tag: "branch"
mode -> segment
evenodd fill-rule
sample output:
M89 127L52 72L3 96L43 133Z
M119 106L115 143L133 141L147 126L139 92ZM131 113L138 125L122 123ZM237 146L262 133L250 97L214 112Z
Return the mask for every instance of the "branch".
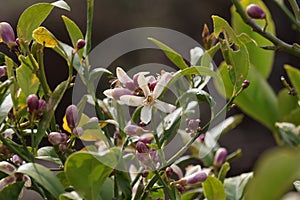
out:
M244 22L250 26L251 26L253 31L256 32L273 43L279 51L280 50L281 50L296 56L299 57L300 57L300 49L297 44L293 44L293 45L287 43L281 40L275 36L271 33L264 30L252 19L246 14L242 6L239 1L240 0L232 0L233 3L236 8L236 12L240 15Z

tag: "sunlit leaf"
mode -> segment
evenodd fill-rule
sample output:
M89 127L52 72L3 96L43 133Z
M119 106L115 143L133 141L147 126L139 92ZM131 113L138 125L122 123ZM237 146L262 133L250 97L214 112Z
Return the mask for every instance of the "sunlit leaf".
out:
M7 200L14 200L19 199L19 197L24 185L24 182L17 182L13 184L7 186L1 190L0 195L0 199Z
M57 41L50 31L49 31L44 27L39 27L33 31L32 37L36 40L36 42L42 45L45 45L45 47L54 48L58 43Z
M226 198L225 191L223 186L221 182L216 178L212 176L208 176L205 182L202 183L203 188L204 192L204 196L205 196L207 200L225 200Z
M241 200L245 199L246 187L248 183L249 180L253 177L253 173L251 172L247 173L245 173L238 176L233 177L229 178L226 178L224 182L225 191L226 195L226 199L230 200L232 199L237 200Z

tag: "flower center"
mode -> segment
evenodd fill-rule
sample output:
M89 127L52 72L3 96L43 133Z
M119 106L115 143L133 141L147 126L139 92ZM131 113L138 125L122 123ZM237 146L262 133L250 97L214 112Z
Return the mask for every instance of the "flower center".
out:
M151 95L149 95L145 98L144 103L146 105L150 105L154 103L155 102L155 98Z

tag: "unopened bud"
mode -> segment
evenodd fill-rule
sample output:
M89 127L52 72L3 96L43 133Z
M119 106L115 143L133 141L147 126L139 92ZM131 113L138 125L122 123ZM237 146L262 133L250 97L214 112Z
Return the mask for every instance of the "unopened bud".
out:
M16 45L15 40L15 36L14 31L10 24L6 22L1 22L0 25L0 42L2 41L6 44L7 44L9 48L11 48L15 46Z
M59 146L59 151L64 152L68 149L68 145L65 143L61 143L63 144L59 144L59 145L58 148Z
M28 110L30 113L34 113L34 112L38 111L39 105L39 98L36 96L38 95L32 94L28 96L26 100L27 105L28 109Z
M79 39L76 44L76 49L79 50L83 48L86 44L85 40L81 39Z
M266 18L266 14L262 8L256 4L252 4L248 5L246 9L246 14L247 12L248 16L254 19L264 19Z
M185 190L184 186L183 186L179 184L178 184L174 187L181 193L183 193Z
M149 150L145 143L139 141L139 142L136 143L136 149L138 153L148 153L149 151Z
M78 110L76 106L75 105L71 105L67 107L65 115L66 115L67 124L72 131L74 127L75 128L77 124L78 118Z
M141 175L142 175L143 178L145 178L149 175L149 171L145 170L144 170Z
M166 170L166 175L169 179L173 173L173 169L171 167L167 167Z
M144 133L145 131L144 129L139 126L135 125L127 125L124 129L124 131L127 135L132 136L140 135Z
M12 162L18 165L22 165L24 162L22 158L16 154L14 155L13 156L11 159Z
M186 184L190 185L203 182L207 179L207 175L206 173L202 171L198 171L198 172L192 174L187 177L185 177L186 183Z
M242 88L245 89L248 87L249 87L250 83L248 80L244 80L242 84Z
M48 137L49 142L53 145L56 145L64 143L67 141L67 135L63 133L55 132L51 132Z
M73 127L72 133L78 137L81 137L83 135L84 131L85 130L81 127L75 127L74 129Z
M214 166L218 167L222 166L222 165L226 160L228 153L226 149L224 148L220 148L216 151L214 159Z

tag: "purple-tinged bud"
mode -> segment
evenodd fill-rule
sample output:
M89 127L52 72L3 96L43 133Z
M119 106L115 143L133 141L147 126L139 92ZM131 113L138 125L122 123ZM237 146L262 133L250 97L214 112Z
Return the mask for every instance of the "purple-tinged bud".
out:
M9 175L10 175L16 172L16 170L15 166L10 163L6 161L1 161L0 164L0 171L5 173Z
M244 80L242 84L242 88L245 89L248 87L249 87L250 83L248 80Z
M205 139L205 134L201 134L196 140L198 141L196 142L203 143L204 143Z
M207 179L207 175L206 173L202 171L198 171L198 172L192 174L184 178L186 180L186 184L191 185L203 182Z
M81 127L75 127L74 129L73 127L72 133L78 137L81 137L83 135L84 131L85 130Z
M14 31L10 24L6 22L1 22L0 25L0 42L2 41L6 44L7 44L9 48L11 48L15 46L16 45L15 40L15 36Z
M79 50L83 48L86 44L86 41L82 39L79 39L76 44L76 49Z
M65 143L61 143L63 144L59 144L58 148L59 146L59 151L61 152L65 152L68 148L68 145Z
M124 131L127 135L131 136L135 136L140 135L146 132L144 129L139 126L135 125L130 125L130 124L126 126L125 125Z
M6 74L6 66L0 66L0 78L6 76L7 72Z
M28 110L30 113L34 113L34 112L38 111L39 105L39 98L36 96L38 95L32 94L28 96L26 100L27 105L28 109Z
M113 90L112 88L111 95L112 97L117 100L120 100L120 97L124 95L132 95L132 91L129 90L125 88L114 88Z
M182 194L185 190L184 186L183 186L179 184L178 184L174 187Z
M75 105L71 105L67 107L65 115L66 115L66 117L67 123L69 127L71 130L76 127L78 120L78 110L76 106Z
M58 145L66 142L68 138L66 134L57 132L51 132L48 137L49 142L53 145Z
M226 149L224 148L220 148L216 151L214 159L214 166L218 167L222 166L222 165L226 160L228 153Z
M145 144L149 144L152 142L146 137L141 137L139 140L139 141L144 143Z
M138 153L148 153L149 151L149 150L145 143L138 141L136 144L136 149Z
M96 117L91 117L88 121L87 123L98 123L99 121L100 120Z
M122 139L121 135L119 131L115 131L114 134L114 138L116 138L120 140Z
M171 177L173 173L173 169L171 167L167 167L166 170L166 175L169 179Z
M16 154L14 154L11 159L12 162L18 165L22 165L24 162L22 158Z
M149 152L150 158L152 159L153 163L158 164L159 160L159 155L157 150L153 148L151 148Z
M149 171L145 170L144 170L141 175L142 175L143 178L145 178L149 175Z
M266 18L266 14L262 8L256 4L252 4L248 5L246 9L246 14L247 12L248 16L254 19L264 19Z
M3 188L7 186L16 182L16 177L13 175L9 176L6 177L1 179L0 182L0 190L1 192Z
M39 100L38 110L42 112L46 109L46 101L42 99Z

